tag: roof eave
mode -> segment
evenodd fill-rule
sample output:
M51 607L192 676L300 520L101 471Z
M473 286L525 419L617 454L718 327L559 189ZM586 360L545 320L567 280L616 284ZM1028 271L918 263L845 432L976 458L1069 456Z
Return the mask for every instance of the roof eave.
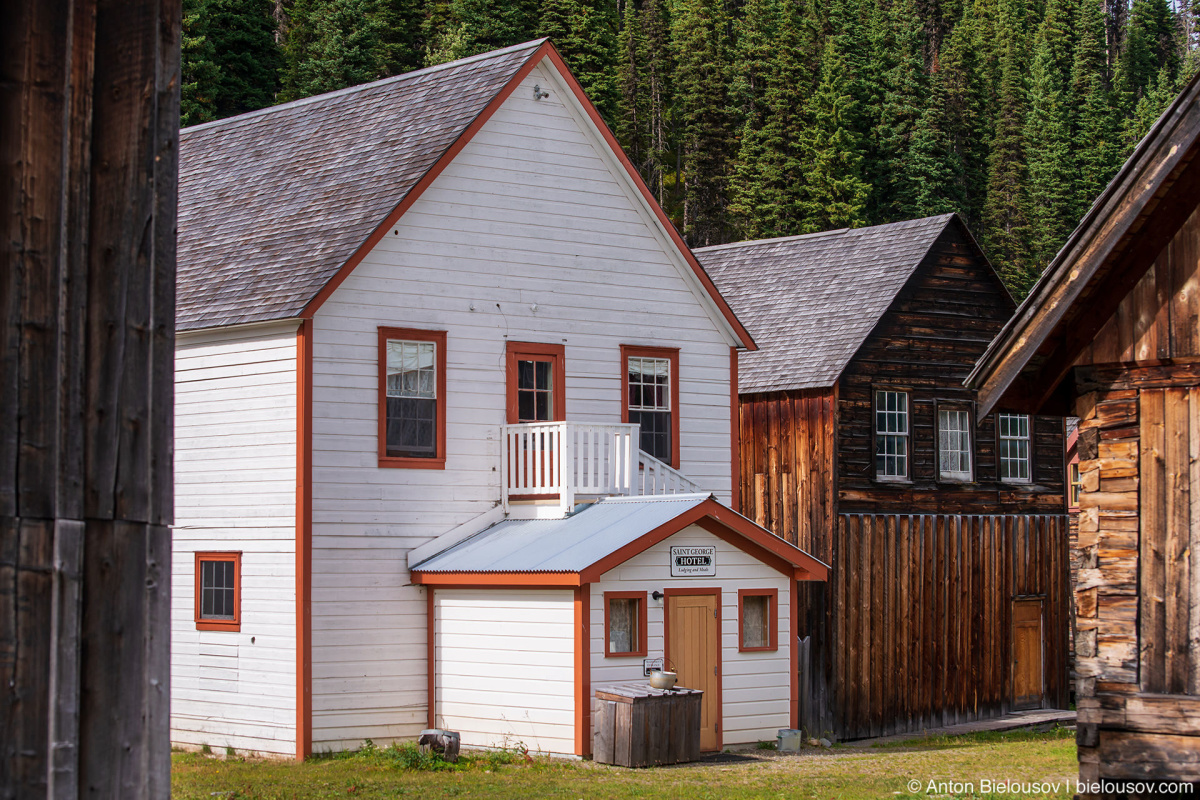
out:
M988 413L1000 403L1012 400L1007 395L1086 289L1108 276L1102 269L1122 241L1138 232L1131 230L1149 204L1158 202L1160 193L1170 188L1178 177L1177 171L1192 156L1200 126L1200 76L1195 77L1157 121L1087 213L1003 329L989 345L966 380L965 385L979 392L980 415ZM1025 399L1023 406L1036 412L1052 397L1078 353L1056 353L1054 375L1043 374L1030 383L1036 383L1038 397ZM1118 225L1111 224L1119 210L1124 210Z

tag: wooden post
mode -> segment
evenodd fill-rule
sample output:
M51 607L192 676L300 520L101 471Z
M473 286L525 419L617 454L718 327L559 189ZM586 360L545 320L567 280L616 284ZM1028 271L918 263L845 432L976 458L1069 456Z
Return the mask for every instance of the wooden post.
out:
M169 624L175 245L179 93L180 0L0 0L0 408L0 775L0 797L164 797L169 795Z

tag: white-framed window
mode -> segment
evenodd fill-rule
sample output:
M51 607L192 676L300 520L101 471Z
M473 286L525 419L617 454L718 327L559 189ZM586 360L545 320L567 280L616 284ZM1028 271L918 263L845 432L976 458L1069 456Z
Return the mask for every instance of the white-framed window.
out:
M908 444L910 427L909 420L909 397L907 392L892 390L875 390L875 401L876 478L882 480L902 480L908 478Z
M968 481L972 479L972 452L970 412L964 409L938 408L939 475L940 479Z
M999 413L997 418L999 475L1002 481L1013 482L1029 482L1032 478L1030 420L1029 415L1008 413Z
M640 449L652 456L667 463L672 462L672 429L671 360L667 358L636 356L631 356L627 358L628 421L640 424Z
M446 333L441 331L380 327L379 332L379 467L445 468L445 355Z

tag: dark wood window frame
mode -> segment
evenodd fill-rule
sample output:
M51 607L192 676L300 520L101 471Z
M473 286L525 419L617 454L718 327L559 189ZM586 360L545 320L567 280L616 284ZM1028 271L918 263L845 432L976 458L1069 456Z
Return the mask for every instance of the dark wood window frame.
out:
M967 400L952 400L934 399L933 435L934 455L933 462L935 479L938 483L953 484L964 484L975 483L977 479L977 437L976 416L974 402ZM969 477L943 476L941 468L941 414L942 410L951 411L965 411L967 415L967 429L969 438L970 470Z
M673 348L627 345L622 344L620 348L621 358L621 422L629 423L629 400L628 359L634 357L655 358L668 360L670 364L669 388L670 398L671 457L667 462L674 469L680 469L680 434L679 369L679 348Z
M242 551L227 551L223 552L195 552L194 605L194 617L197 630L240 632L240 621L241 580L242 576L241 563ZM232 619L214 619L202 617L202 564L206 562L232 562L234 566L234 606Z
M553 365L552 421L566 421L565 380L565 345L558 344L508 341L506 345L506 416L508 424L516 424L519 420L517 385L517 365L519 360L533 360L550 361Z
M738 646L739 652L762 652L778 650L778 631L779 627L778 606L778 589L738 589ZM767 623L768 635L768 646L746 646L743 622L745 618L744 607L746 597L766 597L768 619Z
M996 480L1008 486L1022 488L1027 487L1035 483L1035 427L1036 417L1031 414L1016 414L1027 417L1028 422L1028 445L1029 475L1028 479L1001 478L1000 449L1001 440L1000 427L1000 417L1001 413L1012 414L1017 412L1008 412L998 411L993 414L995 434L996 468ZM1066 494L1069 499L1069 483L1066 487Z
M391 327L378 327L378 467L391 468L426 469L445 469L446 459L446 331ZM436 396L435 400L436 454L432 458L387 456L386 435L387 413L387 342L396 340L433 342L435 346Z
M604 657L646 657L648 651L647 644L648 637L647 632L647 593L643 591L610 591L604 593ZM610 651L610 605L612 600L638 600L638 626L636 647L627 652Z
M870 473L873 481L884 484L909 484L913 482L913 440L914 404L912 387L895 385L873 384L870 389L870 465ZM877 442L878 428L876 414L876 405L877 395L880 391L904 393L907 397L906 403L908 422L908 430L905 437L906 445L906 474L902 476L879 476L877 465Z

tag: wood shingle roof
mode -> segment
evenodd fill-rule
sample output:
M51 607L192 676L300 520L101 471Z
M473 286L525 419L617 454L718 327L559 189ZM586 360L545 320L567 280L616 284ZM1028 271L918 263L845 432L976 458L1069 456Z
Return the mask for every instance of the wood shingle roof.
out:
M760 347L757 351L739 355L739 393L825 388L832 385L955 215L949 214L876 226L700 248L693 252Z
M302 311L541 47L539 40L451 63L186 129L181 132L178 229L177 330L186 330L299 317Z

